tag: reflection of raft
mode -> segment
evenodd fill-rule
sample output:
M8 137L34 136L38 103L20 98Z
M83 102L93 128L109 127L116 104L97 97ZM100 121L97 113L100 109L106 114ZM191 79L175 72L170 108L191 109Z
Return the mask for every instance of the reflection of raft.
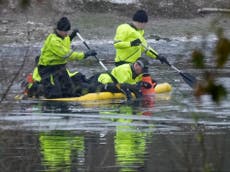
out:
M48 99L44 99L42 100L53 101L63 101L67 102L72 101L92 101L99 100L116 99L120 99L125 98L124 94L120 93L103 92L100 92L96 93L89 93L85 95L78 97L60 98ZM158 84L155 88L155 93L166 93L171 91L172 89L171 85L168 83L160 83L162 84Z

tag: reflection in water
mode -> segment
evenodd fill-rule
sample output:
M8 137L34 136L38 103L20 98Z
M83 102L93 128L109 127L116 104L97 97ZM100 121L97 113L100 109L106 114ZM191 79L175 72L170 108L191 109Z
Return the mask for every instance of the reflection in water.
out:
M121 126L117 127L116 135L114 139L116 158L117 165L120 167L120 171L139 171L144 168L144 162L147 157L146 156L147 152L146 151L146 143L145 141L146 137L146 133L130 131L129 132L130 128L129 126Z
M120 171L122 172L127 171L139 171L144 168L144 162L147 157L146 156L147 152L146 151L146 143L145 139L147 134L143 132L139 131L132 131L136 128L129 126L130 120L121 120L123 121L117 120L122 123L124 123L120 126L117 126L116 133L114 140L115 148L115 153L117 165L120 167Z
M139 128L131 123L135 122L132 118L128 119L121 116L125 115L127 116L138 115L142 115L134 111L133 105L124 104L120 105L116 112L112 113L103 111L102 114L112 115L120 115L121 118L110 118L111 122L116 122L113 145L112 143L106 143L114 146L115 153L114 155L116 166L121 172L126 171L139 171L144 168L144 162L147 157L146 146L146 141L147 133L137 129ZM85 166L86 156L85 158L86 153L84 140L84 136L76 136L72 135L67 132L63 131L54 131L47 133L42 131L39 136L40 146L41 153L43 158L42 163L46 170L44 171L73 171L74 166L79 170ZM99 135L98 137L94 139L95 143L101 139ZM103 160L104 158L102 154L99 159ZM139 124L141 121L138 121Z
M167 172L176 171L228 171L229 167L229 158L230 153L229 146L230 142L229 138L229 118L225 118L209 114L205 114L206 122L196 124L192 121L190 129L189 116L183 114L173 115L170 107L168 116L164 114L167 110L162 113L162 109L153 111L151 116L145 116L142 112L154 110L155 109L146 107L142 108L142 102L134 102L134 104L123 103L117 104L100 105L96 110L96 105L90 108L89 103L87 108L83 108L79 105L67 104L63 104L65 111L71 110L71 113L59 113L60 109L55 112L55 108L60 108L61 104L57 103L46 104L40 103L35 112L42 112L43 111L47 113L33 113L32 110L36 107L30 108L30 113L13 113L1 115L0 120L12 127L14 121L18 121L17 129L21 127L17 132L11 127L9 133L1 128L0 133L1 157L0 161L3 166L4 172L13 171L25 172L26 171L64 171L68 172L72 171L107 172L130 171L135 172L144 171L148 172L161 171ZM211 130L207 128L207 124L220 128ZM179 130L173 131L172 126L178 126ZM154 108L157 109L157 102L154 102ZM9 168L4 164L10 164Z
M70 113L71 111L69 109L69 104L65 102L54 102L44 101L44 103L43 101L41 105L42 109L41 110L46 113L46 112L55 113Z
M120 170L119 169L120 172L135 171L139 171L144 168L144 163L146 156L147 152L146 151L146 139L147 133L140 131L137 126L133 125L134 120L131 118L127 118L127 116L137 115L139 114L134 111L133 107L133 105L121 105L118 110L118 114L116 115L126 115L126 118L121 117L114 120L117 123L115 131L116 131L114 137L114 144L116 163Z
M59 131L43 132L38 133L29 131L22 131L0 130L0 144L1 148L0 165L1 171L6 172L31 172L35 171L54 172L75 172L79 171L100 172L117 172L121 171L144 172L169 172L176 171L185 172L192 171L190 172L204 171L209 172L213 171L224 172L228 172L230 167L230 162L229 158L230 152L230 136L228 131L213 132L211 133L203 131L203 133L196 133L196 131L188 133L184 132L174 133L154 133L142 131L138 131L138 127L130 127L130 120L119 122L121 127L117 127L115 132L106 133L106 134L95 132L90 133L86 132L80 133Z
M42 164L45 168L46 170L44 171L62 171L69 172L77 168L77 169L81 169L82 165L83 167L85 163L85 154L84 141L84 137L82 136L75 136L68 133L70 132L60 131L54 131L47 133L43 132L39 134L40 148L42 156Z
M154 106L155 101L155 97L152 95L144 95L142 100L141 103L142 107L148 108L142 112L143 115L148 116L152 116L153 114L151 108L155 107Z

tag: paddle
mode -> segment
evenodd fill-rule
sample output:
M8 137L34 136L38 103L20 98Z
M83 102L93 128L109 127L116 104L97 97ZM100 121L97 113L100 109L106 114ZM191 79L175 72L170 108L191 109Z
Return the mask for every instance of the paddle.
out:
M78 31L76 34L86 47L90 50L90 48L83 38L82 37ZM101 62L103 61L100 61L100 60L96 55L94 56L99 63L105 70L106 71L108 71L107 67Z
M168 62L166 64L168 65L175 70L181 75L183 79L191 88L195 88L195 87L197 83L197 79L195 77L188 73L185 73L180 70Z
M172 68L178 72L186 83L192 88L196 88L195 87L197 83L197 79L195 77L188 73L185 73L180 70L173 65L166 59L165 63ZM147 50L148 50L152 53L156 55L155 53L150 50L144 45L142 44L143 47Z

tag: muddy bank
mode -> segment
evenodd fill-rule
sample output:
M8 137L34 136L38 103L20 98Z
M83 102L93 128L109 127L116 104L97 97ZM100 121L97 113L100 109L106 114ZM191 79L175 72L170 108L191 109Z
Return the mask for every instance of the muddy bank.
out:
M50 0L32 0L27 8L22 8L19 3L19 1L8 0L0 3L0 44L23 43L29 42L33 43L42 42L47 35L51 32L55 26L55 22L62 16L66 16L72 21L72 28L78 28L86 39L91 39L98 40L105 39L112 40L117 26L121 23L130 22L132 17L133 12L137 9L142 8L146 9L150 15L150 19L146 29L146 38L167 38L175 36L205 35L216 31L220 26L228 33L230 29L230 15L218 13L212 14L201 14L197 13L197 9L204 7L228 7L230 2L222 1L211 1L207 4L202 0L198 0L194 2L186 1L179 2L178 0L166 1L154 1L150 0L146 1L135 1L136 3L125 4L121 3L112 3L108 1L87 1L71 0L63 2L64 1Z
M19 11L19 8L23 9L34 8L34 10L39 9L44 9L44 15L53 11L59 13L63 13L68 14L75 13L76 11L96 13L105 13L116 12L123 16L127 16L132 15L134 11L141 8L147 10L150 15L173 18L189 18L198 16L197 9L206 7L213 8L230 8L230 1L220 0L208 0L210 1L202 0L185 0L187 1L181 0L148 0L70 0L66 1L54 0L20 0L16 1L12 0L6 0L4 1L0 1L0 8L8 9L15 11ZM45 12L45 6L49 10Z

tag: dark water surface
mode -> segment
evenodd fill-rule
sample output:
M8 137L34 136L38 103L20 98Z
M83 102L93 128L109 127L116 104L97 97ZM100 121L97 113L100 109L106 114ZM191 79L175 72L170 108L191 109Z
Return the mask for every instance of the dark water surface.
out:
M0 71L3 75L7 67L14 75L22 64L24 56L28 53L27 61L19 78L14 83L6 100L1 104L0 119L0 171L18 171L22 172L31 171L66 171L97 171L101 172L124 171L146 171L150 172L173 171L183 171L187 172L200 171L230 171L230 115L229 96L219 104L214 104L209 96L204 96L198 101L193 95L193 91L174 70L156 61L151 61L150 72L158 82L169 82L173 87L172 92L153 96L139 101L128 103L123 100L83 102L71 102L67 103L25 100L16 101L13 97L21 91L19 82L22 76L32 69L33 62L32 58L39 52L40 44L33 46L29 45L25 46L11 46L5 45L1 47L1 64L5 63ZM160 41L148 40L160 52L167 55L169 62L201 79L203 71L194 69L191 63L190 56L192 49L203 44L202 40L196 37L189 41L183 38L176 38L170 41ZM98 50L100 58L110 70L113 66L114 51L110 40L98 44L93 41L89 44ZM88 59L83 62L75 62L71 65L72 69L76 69L89 76L104 69L93 59ZM220 82L230 91L229 61L225 68L217 71ZM207 57L206 61L210 69L214 68L214 60L211 56L211 50L216 40L211 36L206 43L205 50ZM2 91L6 88L5 84L1 83ZM9 77L4 81L8 82L13 78ZM83 50L83 45L77 44Z

